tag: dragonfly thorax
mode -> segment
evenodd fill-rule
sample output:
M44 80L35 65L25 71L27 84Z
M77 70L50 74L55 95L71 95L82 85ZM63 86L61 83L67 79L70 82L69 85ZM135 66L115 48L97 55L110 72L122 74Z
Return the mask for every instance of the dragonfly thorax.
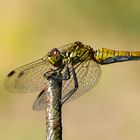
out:
M50 64L51 64L56 67L60 67L63 64L70 64L70 62L73 66L74 65L80 62L87 61L93 59L94 55L93 57L94 53L93 48L89 47L91 46L85 45L81 42L77 41L78 42L74 42L70 47L65 50L61 51L56 48L53 49L48 53L47 58Z
M68 63L77 64L77 63L93 59L93 57L94 53L93 48L89 47L91 46L85 45L81 42L77 41L78 42L74 42L67 50L63 56L63 57L67 62Z

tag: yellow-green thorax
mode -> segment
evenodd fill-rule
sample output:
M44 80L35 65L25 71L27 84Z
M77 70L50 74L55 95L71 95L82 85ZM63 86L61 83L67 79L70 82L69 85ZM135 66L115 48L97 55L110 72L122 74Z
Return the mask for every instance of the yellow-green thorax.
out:
M94 59L94 53L93 48L90 47L90 46L82 44L82 43L78 41L73 43L68 46L64 50L60 51L59 49L55 48L51 50L48 54L48 58L49 64L50 62L53 66L57 67L61 66L63 64L67 64L71 63L73 65L78 63L81 62L89 60Z
M63 55L64 61L67 61L65 62L75 64L77 63L93 59L94 55L93 55L94 53L93 48L90 47L90 46L82 44L82 43L78 41L78 42L73 43L67 50Z

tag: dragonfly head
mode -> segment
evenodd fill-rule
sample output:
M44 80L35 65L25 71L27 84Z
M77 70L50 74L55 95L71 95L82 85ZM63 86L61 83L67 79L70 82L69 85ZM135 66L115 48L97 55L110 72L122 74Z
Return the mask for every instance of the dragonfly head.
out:
M53 66L58 67L62 65L62 56L60 52L57 48L55 48L51 50L48 54L48 60Z

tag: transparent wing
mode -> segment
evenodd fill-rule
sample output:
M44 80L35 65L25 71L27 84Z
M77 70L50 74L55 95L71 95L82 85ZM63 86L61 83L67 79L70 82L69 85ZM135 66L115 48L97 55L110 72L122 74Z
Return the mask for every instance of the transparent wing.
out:
M18 68L10 72L7 76L4 83L6 89L11 92L17 92L21 93L26 92L32 92L40 90L40 91L44 88L45 84L43 77L43 74L49 70L53 66L47 61L47 57L45 57L43 58L38 60L31 63Z
M75 67L75 69L79 86L77 90L66 102L69 102L74 100L75 99L76 99L88 91L95 86L99 79L100 79L101 73L101 69L98 63L97 63L92 60L88 61L86 61L82 63L77 64ZM33 105L33 110L38 111L44 110L47 106L47 95L46 97L47 91L47 86L46 89L41 92L36 99ZM66 97L64 96L70 93L70 92L74 87L74 83L72 75L71 74L71 78L69 80L63 81L62 92L62 99L63 101L63 97ZM61 73L64 73L65 69L64 71Z
M86 61L76 65L77 66L74 66L78 82L78 86L79 85L77 90L66 102L72 101L73 100L79 97L88 91L95 86L99 79L100 79L101 73L101 69L98 63L97 63L93 60L88 60L90 61ZM69 80L63 81L62 98L63 101L63 97L69 93L70 93L70 92L74 87L74 81L72 75L71 78Z
M46 95L48 94L47 89L43 89L42 91L38 96L33 104L32 110L33 109L35 111L39 111L44 110L47 106L48 102L47 104L47 98L46 100L47 96Z

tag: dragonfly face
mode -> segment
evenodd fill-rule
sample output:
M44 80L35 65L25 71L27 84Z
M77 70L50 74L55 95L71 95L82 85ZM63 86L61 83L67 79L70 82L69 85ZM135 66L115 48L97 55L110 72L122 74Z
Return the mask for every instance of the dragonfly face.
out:
M58 67L62 65L62 56L60 52L57 48L55 48L51 50L48 54L48 58L47 58L50 64L51 64L56 67Z

